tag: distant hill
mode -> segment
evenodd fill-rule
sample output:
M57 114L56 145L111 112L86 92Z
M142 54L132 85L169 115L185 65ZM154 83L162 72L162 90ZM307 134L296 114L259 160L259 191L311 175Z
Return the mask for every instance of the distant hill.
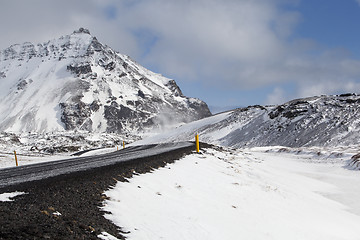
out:
M319 96L294 100L277 106L251 106L234 110L184 125L178 128L159 136L155 136L149 140L155 142L189 140L193 140L195 132L199 132L201 141L232 147L274 146L274 145L294 147L311 146L328 146L351 145L360 144L360 95L354 94L344 94L333 96ZM149 141L148 138L141 142Z

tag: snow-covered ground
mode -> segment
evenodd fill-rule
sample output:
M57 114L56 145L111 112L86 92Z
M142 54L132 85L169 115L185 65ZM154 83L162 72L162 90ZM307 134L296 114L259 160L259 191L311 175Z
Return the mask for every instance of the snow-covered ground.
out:
M64 159L75 158L79 156L72 156L71 153L59 153L55 155L49 154L30 153L29 151L18 151L17 154L18 165L20 166L44 162L55 161ZM0 152L0 169L2 168L15 167L16 165L14 152ZM81 154L81 157L97 155L104 154L116 151L122 149L122 146L117 146L119 147L103 148L94 150Z
M112 189L104 193L110 198L104 204L103 210L111 212L105 216L130 234L125 235L130 239L208 239L262 239L328 239L359 239L358 227L360 223L360 171L347 169L347 163L354 151L340 153L325 151L271 147L251 149L218 151L204 148L202 154L194 154L187 156L173 164L146 174L139 175L129 179L129 183L120 182ZM105 235L101 239L107 239Z
M126 148L128 145L128 139L121 138L121 136L114 134L98 133L76 132L57 132L41 134L35 133L25 133L19 134L0 132L0 168L12 167L15 166L14 150L17 152L18 162L20 166L30 164L72 158L72 154L81 151L92 150L80 155L83 156L98 155L122 149L122 141L126 142Z

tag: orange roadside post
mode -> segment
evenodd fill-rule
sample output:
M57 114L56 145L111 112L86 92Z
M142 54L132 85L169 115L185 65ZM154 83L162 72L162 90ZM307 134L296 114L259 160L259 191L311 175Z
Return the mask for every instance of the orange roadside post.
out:
M16 166L18 166L18 163L16 151L14 149L14 154L15 158Z
M195 136L196 147L196 151L198 154L200 149L199 144L199 136L197 133Z

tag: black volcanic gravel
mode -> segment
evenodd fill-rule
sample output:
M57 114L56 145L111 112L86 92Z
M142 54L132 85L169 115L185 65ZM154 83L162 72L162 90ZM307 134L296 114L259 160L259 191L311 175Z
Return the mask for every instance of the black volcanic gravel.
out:
M126 178L131 178L133 174L143 173L148 172L155 168L164 167L167 163L171 163L194 151L194 147L189 147L151 157L144 158L92 170L66 175L59 176L43 180L26 183L20 185L8 187L0 189L0 193L18 191L26 192L27 194L14 197L15 201L9 202L0 202L0 239L98 239L97 235L104 231L120 239L125 239L124 232L111 222L103 217L104 213L100 208L106 196L102 193L115 185L117 181L127 181ZM55 215L56 211L62 214L59 216Z

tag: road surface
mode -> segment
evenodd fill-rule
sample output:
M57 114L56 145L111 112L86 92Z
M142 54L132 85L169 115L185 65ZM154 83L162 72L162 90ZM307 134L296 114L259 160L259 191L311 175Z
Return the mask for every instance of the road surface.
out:
M153 156L194 145L192 142L181 142L179 143L158 144L129 147L122 150L106 154L94 156L83 157L47 162L17 167L7 168L0 170L0 189L9 186L25 182L39 180L60 175L89 170L92 169L116 164L121 162L125 162L141 158Z

